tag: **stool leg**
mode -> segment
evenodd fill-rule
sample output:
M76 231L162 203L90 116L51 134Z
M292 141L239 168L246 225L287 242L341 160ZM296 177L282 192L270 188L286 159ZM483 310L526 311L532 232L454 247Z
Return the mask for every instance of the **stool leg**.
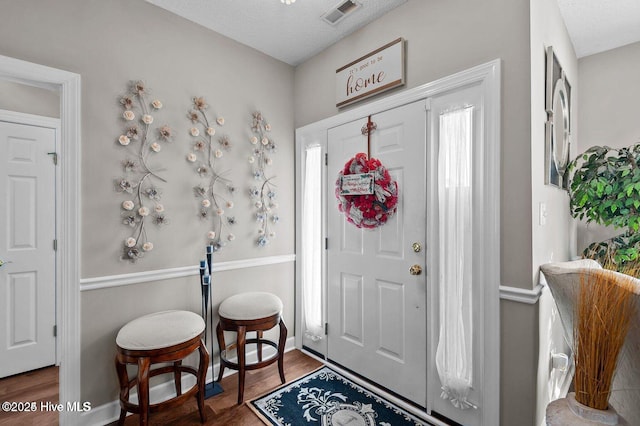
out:
M174 380L176 392L176 396L180 396L182 394L181 385L181 377L182 377L180 368L182 364L182 360L177 360L179 361L174 362Z
M246 326L239 326L237 330L237 353L239 373L238 374L239 385L238 394L238 403L239 405L243 403L244 385L246 372L245 367L246 360L245 359Z
M217 381L221 382L226 365L226 361L223 359L222 354L223 351L226 350L226 345L224 337L224 332L222 329L220 322L217 324L216 331L219 349L220 359L219 373ZM213 377L213 371L212 374Z
M123 425L125 420L127 411L124 407L123 402L128 402L129 398L129 381L128 374L126 368L126 364L120 361L118 354L115 359L115 364L120 386L120 404L121 408L118 423L118 425Z
M204 403L204 399L206 382L206 375L209 363L210 357L206 346L201 339L199 349L200 358L198 372L198 391L196 395L201 422L204 423L206 422L206 415Z
M137 378L138 402L140 421L141 426L148 426L149 408L149 378L150 358L146 357L140 357L138 360L138 376Z
M281 380L282 385L285 383L284 366L284 352L287 335L288 331L283 320L281 318L279 323L280 329L280 333L278 347L278 365L279 373Z
M263 337L263 332L262 330L258 330L256 333L257 341L258 339L257 346L257 350L258 362L262 362L263 355L262 352L262 345L261 341Z

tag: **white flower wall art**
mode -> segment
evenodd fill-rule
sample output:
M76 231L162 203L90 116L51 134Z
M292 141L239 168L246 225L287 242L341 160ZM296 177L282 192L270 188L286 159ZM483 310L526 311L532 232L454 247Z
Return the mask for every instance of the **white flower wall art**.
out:
M276 199L277 195L274 182L275 176L271 174L270 170L273 163L273 157L277 151L277 147L270 135L271 127L260 112L254 112L251 126L252 134L250 141L252 152L248 159L251 166L253 177L256 183L249 188L249 194L255 210L255 217L258 224L256 243L259 247L264 247L277 235L273 227L280 221L276 211L278 206Z
M129 230L129 236L125 238L122 244L121 259L134 262L153 250L154 246L148 235L150 225L159 227L167 223L159 185L166 182L150 164L162 150L163 144L172 141L174 131L166 124L153 128L154 116L163 106L160 100L149 101L150 91L142 81L133 81L127 94L121 97L120 101L123 111L121 118L124 124L124 131L117 139L117 144L126 151L127 157L122 163L122 176L115 181L115 188L126 198L120 204L122 222Z
M229 242L235 240L235 235L230 231L230 227L235 224L235 217L229 214L234 205L231 199L235 189L231 181L225 177L226 171L220 172L219 167L225 152L230 151L231 145L229 137L225 135L217 137L216 125L219 129L225 122L224 118L219 116L214 120L207 115L208 106L204 97L194 97L192 109L188 112L188 117L191 122L189 132L192 142L192 147L186 158L187 162L192 165L200 180L199 184L194 187L194 192L197 200L198 214L201 219L209 224L206 233L206 238L209 244L213 245L215 251L219 251Z

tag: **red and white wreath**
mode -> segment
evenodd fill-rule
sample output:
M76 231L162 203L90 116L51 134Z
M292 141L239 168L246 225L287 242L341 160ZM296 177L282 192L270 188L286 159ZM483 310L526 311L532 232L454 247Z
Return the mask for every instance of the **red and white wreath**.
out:
M340 211L344 213L347 220L359 228L375 228L383 224L396 213L398 200L398 185L380 161L374 158L370 158L364 153L359 153L345 164L344 169L340 171L336 184L335 194L339 202L338 207ZM364 174L369 173L373 175L373 190L371 194L359 195L344 194L342 188L343 176Z

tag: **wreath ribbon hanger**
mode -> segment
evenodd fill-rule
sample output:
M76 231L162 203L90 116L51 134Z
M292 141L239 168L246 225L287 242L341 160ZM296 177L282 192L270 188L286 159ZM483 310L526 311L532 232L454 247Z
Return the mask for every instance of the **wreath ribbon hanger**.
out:
M371 120L371 114L370 116L369 114L367 123L364 124L361 129L362 134L367 136L367 158L371 158L371 133L373 133L377 128L377 124Z

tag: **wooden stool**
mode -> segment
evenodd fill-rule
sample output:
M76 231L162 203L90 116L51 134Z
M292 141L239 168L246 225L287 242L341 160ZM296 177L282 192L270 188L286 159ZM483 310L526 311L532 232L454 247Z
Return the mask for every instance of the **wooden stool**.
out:
M238 404L242 404L244 391L245 371L259 369L278 361L278 366L281 382L285 384L284 365L284 351L287 335L287 329L281 316L283 307L281 300L273 294L264 292L239 293L226 299L220 304L219 311L220 319L216 329L221 361L218 381L221 381L225 367L237 370L239 375ZM227 350L234 346L226 347L224 336L224 331L232 331L237 332L237 363L231 362L227 356ZM245 344L256 344L258 361L251 364L246 364ZM263 338L263 332L271 329L279 324L280 335L278 343ZM277 350L276 354L266 360L262 359L262 344L270 345ZM256 331L256 339L246 339L246 332Z
M117 352L115 363L120 385L120 402L121 410L118 424L123 425L127 412L139 413L141 425L147 425L149 413L171 408L183 403L186 399L195 394L202 424L207 420L204 408L204 393L207 369L209 362L209 354L201 338L205 330L205 323L199 315L186 311L165 311L144 316L131 321L121 328L116 338ZM149 404L149 378L161 374L173 373L177 396L159 403ZM186 392L182 393L181 376L183 372L195 375L197 383ZM182 360L197 349L199 352L199 366L197 371L191 367L182 365ZM126 364L136 364L138 368L137 377L129 381ZM138 405L129 402L130 389L137 386ZM173 364L150 370L151 365L157 363L171 363Z

